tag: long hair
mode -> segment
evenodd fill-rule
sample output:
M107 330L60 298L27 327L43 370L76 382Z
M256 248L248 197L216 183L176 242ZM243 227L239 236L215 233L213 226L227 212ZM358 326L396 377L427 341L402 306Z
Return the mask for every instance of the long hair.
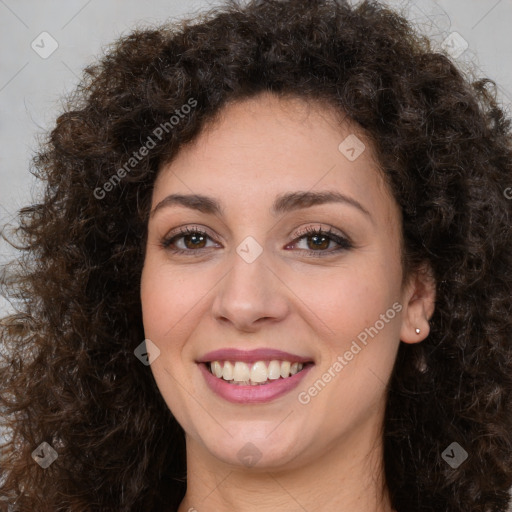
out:
M510 121L498 105L492 80L471 78L411 28L405 18L372 0L353 6L342 0L253 0L242 4L231 1L192 19L155 28L136 30L114 43L102 58L86 69L80 83L34 158L32 171L46 186L40 200L20 210L15 231L6 237L21 251L19 259L2 269L0 284L18 310L1 321L0 390L1 421L9 435L1 451L0 504L10 502L12 511L131 511L158 512L181 503L186 487L185 434L162 399L149 368L133 355L144 338L140 299L140 282L152 188L160 165L172 159L228 103L264 92L322 102L358 123L374 145L381 168L402 213L403 259L408 272L427 261L435 275L437 300L429 337L417 345L400 344L388 391L383 435L385 479L397 512L506 512L512 480L512 202L503 191L512 185L512 153ZM37 451L57 458L44 470L37 462ZM453 453L468 455L459 465L447 463Z

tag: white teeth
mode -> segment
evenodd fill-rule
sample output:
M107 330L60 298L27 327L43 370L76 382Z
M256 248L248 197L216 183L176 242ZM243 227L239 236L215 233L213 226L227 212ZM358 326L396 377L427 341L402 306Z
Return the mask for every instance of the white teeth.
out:
M233 380L233 365L228 361L226 361L223 368L222 377L225 380Z
M251 372L248 365L246 363L242 362L235 362L233 373L233 379L237 382L247 381L250 380Z
M271 380L276 380L280 378L287 378L297 373L303 369L303 363L284 361L273 360L269 361L258 361L252 364L238 361L233 364L229 361L219 362L221 361L212 361L209 366L210 372L217 377L235 384L244 385L255 385L264 384Z
M276 360L272 360L269 365L268 368L268 379L271 380L275 380L280 378L281 376L281 366L280 362Z
M287 361L283 361L281 364L280 374L282 378L286 378L288 377L290 373L290 369L291 363Z
M214 361L212 364L212 371L216 377L221 378L223 374L223 368L221 364L217 361Z
M263 361L259 361L254 363L250 372L250 379L252 382L259 383L267 381L268 377L267 368Z

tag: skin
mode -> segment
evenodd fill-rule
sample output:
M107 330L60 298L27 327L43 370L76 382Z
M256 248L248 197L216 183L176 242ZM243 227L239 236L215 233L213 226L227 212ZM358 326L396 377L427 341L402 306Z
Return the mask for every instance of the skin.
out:
M140 285L145 334L161 351L150 367L162 396L186 433L187 447L188 488L178 512L269 511L392 511L383 476L381 435L387 387L400 341L411 344L422 341L429 333L428 321L434 310L434 283L426 272L415 272L403 279L400 255L401 241L401 216L373 154L371 145L357 125L335 118L330 108L298 99L281 99L267 93L226 106L217 120L206 127L197 138L160 169L153 192L152 210L169 194L200 194L214 198L222 204L222 216L208 214L181 205L161 206L150 216L145 261ZM316 363L298 388L266 404L231 404L210 391L195 361L209 351L222 348L275 348L311 358ZM299 402L298 393L306 391L350 348L352 342L397 302L403 307L307 404ZM368 214L347 203L324 203L273 216L271 209L275 197L288 191L337 191L359 202ZM190 252L181 256L162 246L162 241L180 226L201 227L211 237L198 248L187 237L176 240L174 245ZM354 247L333 253L337 242L315 245L314 236L304 236L304 229L321 227L350 238ZM338 150L339 143L354 133L367 147L353 162ZM247 236L253 236L264 252L249 264L235 250ZM250 441L262 452L256 466L246 467L237 454Z

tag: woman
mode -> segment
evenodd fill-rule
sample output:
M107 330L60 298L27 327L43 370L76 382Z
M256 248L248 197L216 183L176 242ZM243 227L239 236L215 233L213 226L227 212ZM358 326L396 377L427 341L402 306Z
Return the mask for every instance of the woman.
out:
M84 81L34 161L47 189L42 202L21 210L18 237L28 257L2 281L12 295L24 298L23 309L2 322L2 336L7 348L0 375L5 425L12 429L12 441L4 446L2 493L12 510L121 511L397 511L506 511L512 484L511 205L505 194L511 174L510 122L496 103L488 79L470 83L446 56L435 52L397 14L372 1L353 7L343 1L270 0L228 5L180 26L137 31L117 42L101 62L87 69Z

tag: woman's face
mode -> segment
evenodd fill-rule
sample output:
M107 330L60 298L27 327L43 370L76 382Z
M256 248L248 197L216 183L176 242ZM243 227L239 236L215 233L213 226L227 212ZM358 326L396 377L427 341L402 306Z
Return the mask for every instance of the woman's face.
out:
M321 106L308 106L300 100L282 99L266 94L225 107L221 119L180 152L170 165L163 166L155 183L141 291L145 335L161 352L150 366L162 396L186 432L187 443L207 459L263 468L309 464L341 452L365 451L378 436L385 405L385 388L391 373L400 339L411 342L424 338L414 333L414 287L403 286L400 252L400 212L382 178L370 146L354 125L337 122L330 111ZM219 361L213 365L220 378L207 370L211 361ZM243 381L242 386L229 380Z

